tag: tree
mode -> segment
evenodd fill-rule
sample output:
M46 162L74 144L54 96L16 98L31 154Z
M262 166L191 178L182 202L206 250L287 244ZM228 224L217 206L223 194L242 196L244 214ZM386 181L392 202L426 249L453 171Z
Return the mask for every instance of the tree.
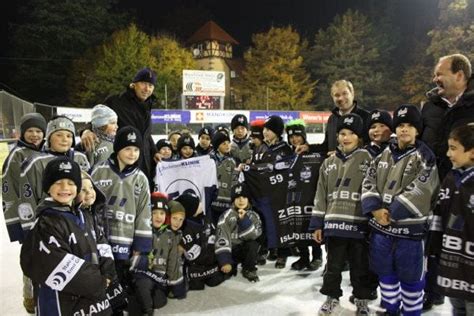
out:
M470 60L474 60L474 0L440 0L439 5L440 13L438 21L434 29L427 33L432 40L426 52L436 60L442 56L455 53L461 53L466 55Z
M158 80L155 92L159 100L165 100L164 91L165 83L166 85L168 107L175 108L179 107L182 90L182 75L184 69L196 69L196 63L192 56L191 52L182 46L178 41L167 35L160 35L151 39L151 54L156 58L157 62L156 70L158 74Z
M311 72L313 79L318 80L318 108L330 108L333 103L330 97L330 86L332 82L342 79L350 80L353 84L355 89L355 97L364 107L373 108L386 106L395 100L396 91L390 91L390 75L384 72L385 67L381 53L384 49L385 41L381 41L382 34L377 33L367 17L357 11L348 10L344 15L335 17L333 21L326 30L319 30L315 36L314 44L310 49L307 56L307 67Z
M266 109L268 104L268 109L294 110L309 109L309 103L312 98L315 85L310 79L303 66L303 59L301 52L305 45L301 40L298 33L289 26L282 28L272 27L268 32L252 35L253 46L244 53L245 68L237 85L237 92L241 94L244 100L244 107L250 109Z
M20 23L10 25L12 32L12 49L9 53L16 58L16 65L12 81L15 88L25 97L36 101L62 105L67 103L65 84L73 60L84 53L90 47L100 43L118 26L122 25L127 17L113 11L114 0L67 0L63 1L41 0L30 0L21 9Z

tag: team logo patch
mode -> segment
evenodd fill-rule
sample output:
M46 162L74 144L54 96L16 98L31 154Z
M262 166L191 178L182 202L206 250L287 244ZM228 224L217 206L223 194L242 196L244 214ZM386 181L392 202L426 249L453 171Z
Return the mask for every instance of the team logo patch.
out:
M27 203L21 203L18 207L18 213L21 220L25 221L32 220L34 217L34 212L31 206L31 204Z
M374 120L376 120L380 118L380 112L374 112L372 115L371 119Z
M297 185L297 184L296 180L292 180L288 181L288 189L292 189L296 187Z
M408 110L409 109L405 107L401 109L400 109L398 113L397 114L398 117L405 117L407 114Z
M353 124L354 120L354 118L352 117L348 117L346 118L345 118L343 122L344 124L349 125Z
M300 177L302 181L304 180L308 180L310 179L312 174L311 172L311 168L307 166L304 166L304 168L300 173Z
M127 141L135 143L137 138L136 134L133 132L132 132L128 134L127 137Z
M59 171L61 171L66 173L70 173L72 170L72 166L70 162L62 162L59 166Z
M141 185L138 183L136 183L134 187L134 191L135 195L140 195L140 194L142 190L142 185Z
M473 193L470 197L468 205L468 209L469 208L471 209L471 213L474 213L474 195Z

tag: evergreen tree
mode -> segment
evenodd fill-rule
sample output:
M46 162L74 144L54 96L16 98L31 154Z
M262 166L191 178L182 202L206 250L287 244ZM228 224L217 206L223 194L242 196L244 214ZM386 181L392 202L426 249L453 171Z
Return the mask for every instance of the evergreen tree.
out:
M384 59L381 55L382 51L388 50L386 41L378 40L383 36L376 31L366 16L356 11L348 10L343 16L336 16L332 24L325 30L319 30L315 37L314 44L309 51L307 58L307 67L311 72L313 79L318 80L317 93L318 109L330 109L333 105L330 93L330 86L335 80L346 79L353 83L355 91L355 98L362 106L367 108L384 107L395 101L390 96L389 76L384 73L385 68Z
M117 27L124 24L126 17L113 11L115 0L66 0L62 1L42 0L30 0L21 9L19 23L11 24L13 42L10 54L17 59L12 84L23 96L33 101L62 105L67 104L66 93L66 79L71 68L71 64L74 59L84 53L89 47L100 43Z
M245 108L252 109L264 109L295 110L309 109L309 103L312 98L315 84L310 79L303 66L303 59L301 53L305 46L298 33L289 26L282 28L272 27L268 32L252 35L253 46L245 52L244 57L246 65L238 84L236 90L243 98Z

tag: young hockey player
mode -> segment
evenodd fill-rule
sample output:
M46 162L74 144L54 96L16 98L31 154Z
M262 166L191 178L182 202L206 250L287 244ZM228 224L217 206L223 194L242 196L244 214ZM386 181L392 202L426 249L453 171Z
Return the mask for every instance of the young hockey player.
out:
M262 234L260 215L253 211L249 202L249 194L245 184L238 184L232 188L232 198L233 204L231 208L221 215L216 230L216 243L215 250L220 267L222 272L227 274L232 272L237 273L237 263L242 262L242 275L251 282L255 282L259 281L256 268L259 245L256 239Z
M315 199L313 214L309 228L313 233L315 241L319 243L325 242L327 251L327 263L323 278L323 284L320 290L322 294L327 295L327 299L319 311L319 315L330 315L337 314L340 310L339 299L342 295L341 284L341 273L348 258L350 269L350 277L357 308L357 315L369 315L368 300L377 285L369 282L370 278L367 237L368 233L368 219L362 213L360 198L362 182L371 159L370 154L363 148L363 120L356 114L348 114L340 118L337 128L337 137L339 144L335 154L326 159L320 169Z
M207 126L205 126L199 131L198 138L199 141L195 149L197 156L207 155L208 154L212 151L211 140L214 133L214 131L211 127Z
M97 165L92 171L91 176L96 186L100 188L106 197L106 208L108 223L106 230L108 240L112 247L118 278L123 285L127 285L128 270L134 268L133 263L139 262L134 258L151 251L152 235L149 223L151 218L149 184L145 175L138 167L138 162L142 140L140 133L133 127L127 126L119 129L114 141L114 151L109 159Z
M381 304L386 310L389 315L399 314L401 302L403 302L402 310L404 315L420 315L423 303L424 273L424 261L423 240L427 226L427 216L432 209L438 191L439 181L434 156L430 149L422 142L416 139L422 128L421 114L414 105L402 105L394 112L393 123L398 140L390 143L388 147L372 161L363 183L362 196L362 205L364 214L371 217L369 223L372 229L370 244L370 262L372 270L377 273L381 290L382 300Z
M250 123L250 133L249 137L251 141L250 146L252 151L251 164L259 163L262 157L264 152L268 149L264 141L263 130L265 121L260 119L261 120L255 120Z
M212 223L203 213L203 208L198 197L194 193L185 192L179 196L176 200L182 204L186 212L186 218L182 230L183 236L181 244L184 249L185 265L187 278L189 282L189 290L203 290L206 286L214 287L220 284L224 281L224 274L220 271L215 253L215 227Z
M284 131L284 123L280 116L274 115L269 117L265 121L263 131L264 139L266 150L262 153L261 158L258 162L261 163L272 163L293 158L295 154L291 148L286 142L282 140L282 135ZM271 261L276 259L275 266L278 269L283 269L286 265L287 259L290 254L290 248L278 248L277 250L271 249L268 257Z
M44 137L46 129L46 122L43 116L38 113L30 113L24 115L20 121L20 129L21 135L15 147L11 150L3 164L2 171L2 186L3 212L9 236L11 242L18 241L23 241L24 236L18 211L18 203L20 196L20 187L19 178L21 171L21 166L24 161L39 153L44 142ZM33 296L33 288L31 282L28 278L23 277L23 304L28 313L34 313L34 308L35 304Z
M47 196L43 191L41 179L45 168L48 162L58 156L66 156L78 163L82 170L88 171L90 166L86 156L82 153L70 149L75 145L75 128L73 122L68 118L64 116L59 116L54 118L47 124L46 135L46 140L43 153L35 155L24 161L21 167L20 182L20 196L18 208L18 212L23 230L28 230L33 224L35 219L35 215L34 211L40 200Z
M374 158L380 154L388 145L392 132L392 119L390 114L386 111L374 110L369 113L368 131L370 142L365 148L371 155Z
M172 146L172 159L179 159L179 154L177 146L178 145L178 141L182 135L181 132L177 131L171 131L168 135L168 139L170 142Z
M178 159L186 159L191 158L195 156L195 144L193 138L188 134L183 134L178 140L177 146L177 150L180 158Z
M311 271L314 271L320 268L322 264L322 255L321 246L313 240L309 243L312 250L312 259L310 262L309 257L308 242L300 242L297 248L299 253L300 259L292 264L291 268L295 270L302 270L306 268ZM300 119L289 121L286 125L286 130L288 142L294 151L299 145L307 143L306 138L306 134L305 125L304 121Z
M97 142L93 151L89 152L86 152L87 157L92 168L97 164L108 159L113 150L113 142L118 128L117 121L117 114L109 107L98 103L92 110L91 115L91 125L92 130L97 137ZM82 144L77 144L76 149L84 152Z
M448 150L447 155L452 163L453 168L444 179L440 190L438 203L434 211L434 218L430 225L430 236L428 247L430 255L436 255L441 259L437 277L437 284L443 294L449 297L453 308L452 315L474 315L474 299L471 288L474 283L474 257L472 257L474 240L474 123L458 127L451 132L448 141Z
M231 127L233 135L230 154L235 160L238 166L241 163L249 163L252 156L252 152L250 148L250 139L248 136L248 121L246 116L242 114L237 114L232 118L231 123Z
M230 208L232 203L231 198L231 189L233 185L237 183L238 172L236 170L236 162L230 155L231 146L229 137L225 134L221 132L216 132L213 137L212 144L214 149L210 156L216 163L218 185L216 195L211 204L213 223L217 223L221 214L225 211Z
M32 229L27 235L21 251L21 265L23 272L37 284L37 315L112 315L110 302L106 297L106 289L112 281L112 276L99 261L100 251L94 238L94 232L81 211L75 207L74 201L81 188L81 173L79 165L67 157L63 156L49 161L45 168L42 179L42 187L48 197L40 203L36 211L37 219Z
M161 139L156 143L156 147L161 160L165 161L169 161L172 160L173 150L172 146L170 141L165 139Z
M168 202L167 196L159 192L155 192L151 194L152 213L153 249L147 257L146 270L135 270L134 277L134 282L136 297L143 315L153 315L153 311L166 305L169 290L175 298L184 298L185 294L185 287L183 275L183 265L179 248L182 236L180 230L185 214L184 208L179 202L173 201ZM171 218L171 225L165 224L169 215Z

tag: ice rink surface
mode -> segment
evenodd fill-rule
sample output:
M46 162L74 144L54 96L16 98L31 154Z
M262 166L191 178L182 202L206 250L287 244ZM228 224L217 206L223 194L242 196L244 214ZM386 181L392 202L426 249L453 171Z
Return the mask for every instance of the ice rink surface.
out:
M239 274L215 288L207 288L203 291L190 291L185 300L169 300L167 305L154 314L158 315L214 315L237 316L256 315L261 316L268 315L272 316L287 315L293 316L302 315L316 315L320 306L326 298L318 292L322 284L322 268L314 272L298 272L290 270L290 264L298 259L290 256L286 269L278 270L274 268L274 262L269 262L264 266L260 266L258 273L261 281L257 283L251 283L242 277L239 268ZM3 216L0 217L0 316L28 315L22 305L22 275L19 263L20 244L16 243L10 243L8 237ZM351 291L348 272L344 272L342 287L345 295L340 299L343 310L340 315L355 315L355 307L348 301ZM423 315L450 315L450 305L447 301L444 305L438 306ZM370 306L377 306L379 302L374 300Z

